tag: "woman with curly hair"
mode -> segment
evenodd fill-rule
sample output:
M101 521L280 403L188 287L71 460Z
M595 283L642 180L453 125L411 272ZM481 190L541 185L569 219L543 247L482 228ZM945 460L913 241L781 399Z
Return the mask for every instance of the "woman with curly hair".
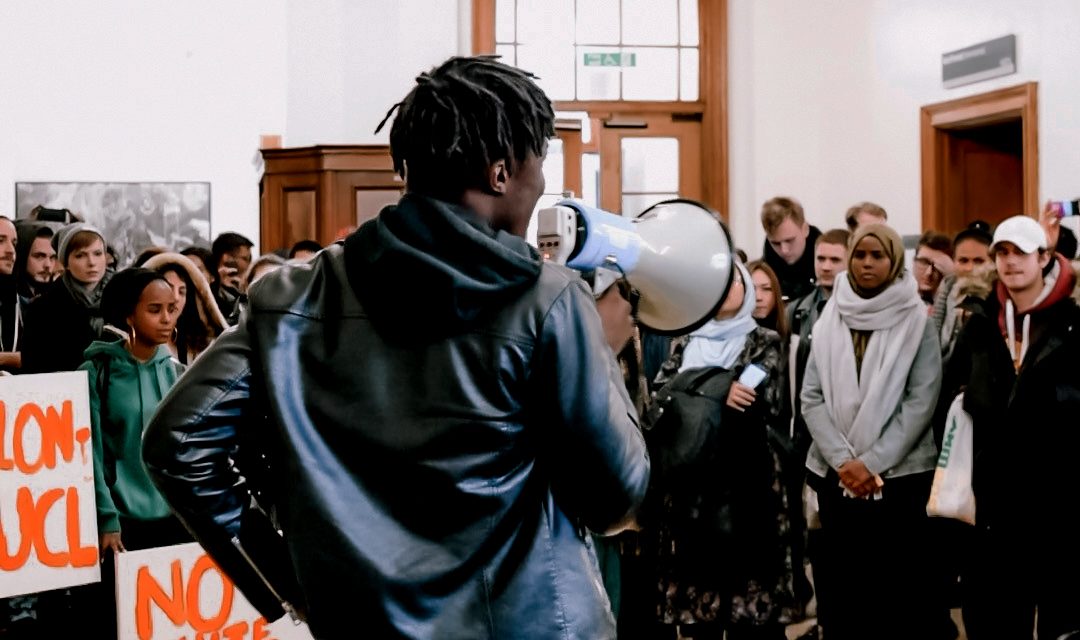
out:
M216 303L208 281L191 259L178 253L162 253L149 258L142 266L162 274L172 287L179 315L174 335L168 344L169 349L182 364L189 364L210 345L212 341L229 326Z

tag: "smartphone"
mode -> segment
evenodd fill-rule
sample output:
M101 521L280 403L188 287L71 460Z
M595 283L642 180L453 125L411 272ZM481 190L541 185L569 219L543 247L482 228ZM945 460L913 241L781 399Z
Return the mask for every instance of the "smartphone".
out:
M768 376L767 371L755 364L752 363L747 365L738 380L738 382L752 389L756 389Z
M1051 203L1054 208L1057 215L1061 218L1080 215L1080 200L1074 200L1070 201L1054 201Z

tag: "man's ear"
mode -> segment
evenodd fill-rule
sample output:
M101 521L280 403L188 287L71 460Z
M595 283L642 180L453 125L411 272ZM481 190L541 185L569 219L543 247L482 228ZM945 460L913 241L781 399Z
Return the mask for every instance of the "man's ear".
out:
M801 231L804 238L808 237L810 230L810 226L808 222L804 220Z
M509 175L505 160L499 160L489 166L488 175L488 186L491 192L495 194L505 194L506 192Z
M1045 269L1050 263L1053 258L1052 252L1044 250L1039 251L1039 256L1038 263L1041 269Z

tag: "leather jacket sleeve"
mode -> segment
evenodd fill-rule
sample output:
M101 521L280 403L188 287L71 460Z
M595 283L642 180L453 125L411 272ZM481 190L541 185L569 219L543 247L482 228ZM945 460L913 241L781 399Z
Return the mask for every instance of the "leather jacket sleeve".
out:
M253 504L248 488L234 465L240 441L251 439L242 432L264 425L252 399L252 349L248 332L242 324L225 332L186 372L162 403L144 435L143 458L150 475L179 518L267 621L284 615L286 599L297 604L295 578L282 584L281 575L291 576L291 562L284 547L247 542L281 539L270 523ZM271 588L269 574L280 579ZM242 542L244 553L237 547Z
M592 296L581 281L569 285L555 301L544 319L534 366L536 399L542 418L539 423L546 430L544 450L548 459L555 502L568 514L596 533L614 533L629 526L645 494L649 478L649 461L635 411L624 386L622 373L605 338Z

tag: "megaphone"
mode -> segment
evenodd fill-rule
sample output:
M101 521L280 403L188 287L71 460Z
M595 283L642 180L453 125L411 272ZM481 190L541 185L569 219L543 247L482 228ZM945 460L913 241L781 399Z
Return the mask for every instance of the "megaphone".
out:
M651 206L635 218L629 218L597 209L575 199L566 199L538 212L537 246L545 259L585 272L594 272L593 290L597 295L623 276L640 296L636 311L637 322L657 334L680 335L697 329L715 316L728 292L734 271L732 242L729 233L717 215L702 203L683 199L667 200Z

